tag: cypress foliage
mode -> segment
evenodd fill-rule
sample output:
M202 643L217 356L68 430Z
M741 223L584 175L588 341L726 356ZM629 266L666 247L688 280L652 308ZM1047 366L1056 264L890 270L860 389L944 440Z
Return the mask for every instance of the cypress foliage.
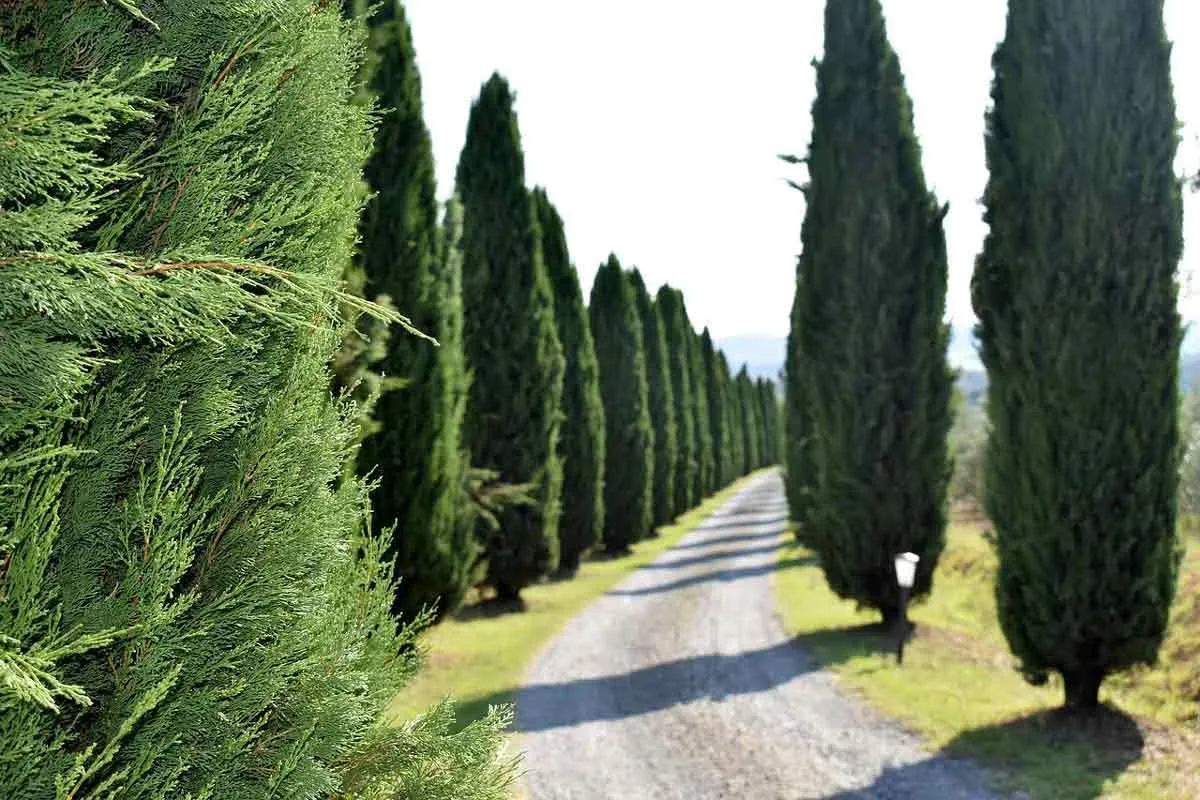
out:
M0 796L14 800L73 797L262 799L380 797L489 798L504 796L505 768L496 763L498 718L455 735L448 705L401 728L380 724L383 709L413 675L413 630L398 631L388 612L394 594L382 542L366 534L366 485L339 475L357 431L352 409L330 403L328 361L340 341L338 278L352 254L361 168L371 146L365 110L350 103L356 39L338 13L303 0L207 2L168 0L145 6L50 1L13 6L1 28L0 124L10 145L0 150L0 264L0 607Z
M386 321L373 314L364 314L360 300L368 296L367 278L360 258L355 258L344 264L342 282L349 299L340 303L342 315L345 321L342 344L332 358L333 392L354 401L359 429L357 445L381 429L373 409L381 395L403 385L402 379L384 376L380 370L381 362L387 357L391 331ZM343 0L343 16L353 24L355 36L368 43L356 77L352 103L368 109L374 107L377 100L372 84L374 71L380 60L380 52L391 44L391 28L383 25L371 26L369 17L368 0ZM355 447L344 471L346 477L358 475L357 458L360 448ZM356 202L364 203L372 191L364 178L360 182ZM393 308L390 298L385 296L374 299L375 304L389 309ZM381 6L374 19L384 18L386 6Z
M986 143L990 177L984 200L990 231L976 266L972 289L982 356L989 373L987 408L991 426L985 464L984 506L995 527L1000 568L997 585L998 614L1008 642L1032 681L1053 670L1063 674L1067 706L1095 706L1104 675L1155 659L1166 628L1177 575L1178 362L1181 332L1177 306L1177 267L1182 248L1180 187L1173 171L1178 131L1161 0L1120 0L1100 4L1071 0L1051 4L1011 0L1005 37L997 49Z
M743 456L740 470L743 475L748 474L762 465L761 457L763 425L756 388L749 375L747 368L743 364L736 377L736 382L741 410L742 423L741 432L743 444Z
M653 474L652 523L657 526L669 523L677 514L674 482L677 469L677 431L671 373L666 347L665 324L661 310L651 298L640 272L635 268L630 272L630 281L635 297L642 328L648 383L651 420L655 446Z
M947 264L942 223L945 212L926 189L900 64L888 41L879 0L831 0L826 5L824 58L818 67L809 168L795 324L802 365L802 390L815 434L811 451L817 470L814 507L805 522L804 539L818 551L829 586L839 595L880 611L890 621L902 609L893 567L894 554L911 550L921 558L913 595L930 592L933 572L944 545L945 497L949 474L947 448L952 380L945 359L948 335L944 317Z
M796 537L802 544L811 545L814 541L808 537L809 527L808 523L813 510L817 472L814 449L815 432L806 387L809 378L805 371L808 365L804 356L800 335L801 315L804 299L803 290L805 261L800 258L797 267L796 287L790 319L790 327L786 348L784 374L784 403L781 446L783 450L784 482L791 520L795 523Z
M674 481L674 511L678 514L698 504L699 500L696 490L698 464L696 445L695 413L690 365L690 341L692 333L686 314L682 292L665 285L658 290L655 302L664 328L665 354L669 370L676 431L677 454Z
M775 387L772 381L766 378L758 380L758 392L763 421L763 442L762 465L768 466L780 463L781 425L781 415Z
M722 351L717 350L716 355L719 372L720 392L722 400L723 450L725 457L722 486L727 485L740 476L743 462L743 438L741 433L744 422L741 405L735 380L726 357Z
M732 465L728 419L728 410L725 405L724 374L721 354L714 347L709 331L706 326L700 335L699 347L704 378L709 423L708 427L712 444L712 471L708 493L713 492L729 482Z
M642 331L633 290L615 255L611 255L597 272L590 295L589 313L600 371L600 384L606 422L606 462L604 484L605 517L603 539L608 553L627 553L631 544L648 536L651 532L654 447Z
M388 16L373 27L376 61L370 86L387 113L381 118L365 175L373 194L360 221L359 261L366 277L367 294L403 307L417 327L439 339L440 347L413 336L392 336L379 369L388 377L402 381L402 388L382 394L375 408L378 431L365 440L357 462L361 473L377 476L378 485L372 496L376 534L395 525L392 548L399 585L395 611L408 620L427 607L440 616L458 607L468 586L477 548L464 517L461 496L467 462L462 451L463 398L467 383L462 337L461 274L461 259L458 249L458 220L442 253L438 252L438 216L431 139L423 118L420 77L416 66L411 30L400 4L394 3Z
M601 541L604 517L605 417L600 393L599 370L593 338L577 272L570 259L562 220L543 189L535 188L533 198L542 238L544 260L553 293L558 336L563 346L566 364L563 397L563 419L559 450L563 465L563 509L559 527L560 541L560 572L569 575L577 571L582 556Z
M475 466L496 471L505 482L537 484L535 503L504 508L498 515L499 526L481 528L488 562L488 578L501 600L516 600L521 589L557 567L562 468L558 447L565 366L562 347L556 332L552 293L543 260L541 236L525 180L524 159L512 92L504 78L495 73L484 85L471 109L466 138L456 176L464 208L463 257L463 298L466 311L464 340L468 363L473 374L464 434Z
M714 492L717 486L716 454L718 449L713 426L709 400L710 391L707 366L701 337L696 334L689 321L690 370L695 408L695 436L698 467L696 477L696 497L698 503Z

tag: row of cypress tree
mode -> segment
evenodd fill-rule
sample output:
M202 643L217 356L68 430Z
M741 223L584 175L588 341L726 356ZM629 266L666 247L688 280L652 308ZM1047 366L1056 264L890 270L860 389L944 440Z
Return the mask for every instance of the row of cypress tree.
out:
M604 490L606 514L602 540L607 553L621 554L718 488L751 471L777 462L780 409L773 382L751 379L745 369L733 378L724 355L714 348L707 328L698 336L689 321L681 291L664 284L652 299L638 270L624 270L614 254L599 268L592 288L589 311L599 361L606 430L606 460ZM700 469L705 462L702 453L728 467L724 472Z
M990 177L984 200L989 231L971 286L983 361L989 373L983 505L994 526L999 565L996 592L1000 624L1026 676L1035 683L1060 672L1068 706L1094 706L1105 674L1155 658L1168 621L1179 557L1176 523L1179 322L1176 272L1181 250L1180 182L1172 170L1178 137L1161 0L1121 0L1099 6L1086 0L1009 0L1006 36L997 49L986 140ZM902 609L892 567L894 554L910 550L921 556L915 595L928 594L944 540L952 377L946 365L944 209L926 189L901 69L887 38L879 0L829 0L825 11L825 54L818 67L803 228L786 368L786 458L788 499L801 540L817 551L831 589L894 620Z
M513 766L500 756L502 713L456 733L449 704L397 727L384 721L384 709L416 671L415 628L396 625L388 538L369 535L366 482L344 471L359 437L357 408L330 395L330 359L343 340L343 311L353 307L399 324L399 317L340 292L339 283L352 254L363 194L361 176L372 142L368 109L358 94L362 36L336 5L300 0L159 0L153 4L46 2L8 4L0 23L0 259L0 696L0 796L17 800L52 798L498 798L506 796ZM456 214L444 231L424 208L411 224L433 247L418 254L398 242L405 270L388 290L425 298L457 280ZM404 369L453 396L462 386L450 362L422 361L416 339L398 329L388 345L411 356ZM436 424L412 429L439 459L459 460L452 408ZM401 524L460 534L435 505L391 507ZM457 309L435 304L417 309L425 328L453 341ZM415 162L404 190L409 199L431 197ZM397 394L415 415L434 401ZM420 152L419 129L393 147ZM405 75L403 67L384 58L377 75ZM363 235L379 236L379 216L367 214ZM452 571L433 553L430 571ZM392 168L375 162L372 180Z
M396 525L389 554L401 579L393 610L407 620L428 607L441 616L458 606L471 585L488 584L502 602L518 601L521 589L549 574L573 575L585 554L599 546L618 554L741 473L773 462L778 427L765 384L743 376L735 381L707 333L697 338L687 318L681 293L665 287L652 299L638 271L624 272L614 256L600 269L586 306L560 215L544 188L527 188L514 93L499 74L486 81L471 109L452 202L439 229L430 136L424 122L412 33L398 2L370 19L373 58L367 83L384 112L366 175L371 194L361 225L360 267L366 296L408 310L417 327L437 338L439 347L416 337L388 337L373 368L386 376L357 465L362 475L375 477L374 524L379 535ZM481 474L502 481L501 501L479 513L478 480ZM719 454L722 468L696 476L695 452ZM353 364L373 332L368 321L349 345L346 361Z

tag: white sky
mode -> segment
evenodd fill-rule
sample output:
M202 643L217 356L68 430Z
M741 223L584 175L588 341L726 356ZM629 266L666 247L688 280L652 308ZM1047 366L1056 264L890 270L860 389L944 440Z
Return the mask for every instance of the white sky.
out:
M664 281L683 289L693 324L710 326L714 336L787 333L803 208L802 196L783 181L803 175L776 158L779 153L805 154L809 142L816 73L809 64L822 51L823 0L743 0L729 4L698 0L407 0L442 197L450 193L471 103L492 71L499 70L515 88L529 185L544 184L561 214L586 295L597 267L611 250L628 266L639 266L652 292ZM948 307L955 323L972 322L968 280L985 231L978 202L987 178L983 147L984 113L989 101L992 50L1004 31L1005 0L884 0L889 36L899 55L913 103L928 182L950 209L947 228L951 274ZM1168 34L1175 41L1174 78L1183 134L1178 168L1192 172L1200 168L1200 4L1195 0L1166 0ZM1200 197L1188 196L1184 279L1200 271ZM1200 293L1187 292L1181 306L1188 319L1200 319Z

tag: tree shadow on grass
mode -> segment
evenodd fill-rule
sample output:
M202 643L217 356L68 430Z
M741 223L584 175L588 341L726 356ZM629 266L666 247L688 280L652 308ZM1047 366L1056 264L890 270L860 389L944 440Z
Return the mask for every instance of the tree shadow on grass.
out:
M898 630L879 621L852 626L824 629L800 635L796 639L825 666L834 666L857 658L876 655L895 655L898 637ZM809 558L807 563L815 563L815 559ZM914 626L911 636L917 631Z
M1105 707L1085 712L1070 712L1060 709L1038 712L1005 722L964 732L947 744L940 752L916 763L883 770L870 785L827 795L823 800L862 800L880 798L960 797L966 786L977 791L986 783L993 785L997 797L1015 795L1036 800L1092 800L1103 795L1106 783L1115 779L1142 757L1145 742L1136 720L1119 709ZM973 769L973 764L980 764L985 770Z
M518 598L514 600L503 600L496 598L487 598L477 603L462 607L452 615L456 621L464 622L479 619L488 619L515 613L521 613L527 610L527 604L523 598Z
M1052 797L1067 800L1090 800L1103 794L1106 782L1118 777L1141 757L1145 747L1145 739L1136 719L1115 707L1104 706L1086 711L1050 710L1031 714L1010 721L965 732L948 743L942 752L953 757L972 757L1018 773L1020 783L1028 783L1035 797Z

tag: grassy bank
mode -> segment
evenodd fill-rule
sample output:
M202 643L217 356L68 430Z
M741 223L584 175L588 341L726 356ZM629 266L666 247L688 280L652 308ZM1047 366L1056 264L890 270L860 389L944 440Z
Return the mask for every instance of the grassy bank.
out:
M938 567L933 595L911 612L919 631L906 649L903 667L895 665L893 636L878 629L875 615L863 613L831 594L809 552L792 543L782 550L780 561L792 564L776 573L775 588L784 626L841 677L842 684L881 712L901 720L925 738L930 749L954 756L968 756L995 767L1000 788L1025 790L1032 798L1076 798L1113 797L1162 800L1200 797L1200 605L1200 545L1192 542L1185 560L1170 633L1158 667L1136 670L1108 679L1101 697L1110 707L1089 719L1067 718L1055 711L1061 700L1061 685L1032 688L1016 672L996 619L992 586L997 562L980 526L961 522L950 529L947 550Z
M481 607L468 607L426 634L423 641L428 649L428 663L410 686L394 700L389 712L398 719L408 719L449 694L455 697L461 724L484 717L489 705L512 702L523 675L534 658L567 621L638 568L656 559L759 473L736 482L708 499L703 504L681 516L673 525L662 528L657 538L635 545L633 554L619 559L596 559L585 561L574 580L540 584L522 592L528 608L523 612L489 616Z

